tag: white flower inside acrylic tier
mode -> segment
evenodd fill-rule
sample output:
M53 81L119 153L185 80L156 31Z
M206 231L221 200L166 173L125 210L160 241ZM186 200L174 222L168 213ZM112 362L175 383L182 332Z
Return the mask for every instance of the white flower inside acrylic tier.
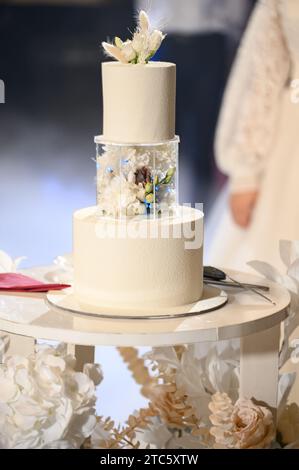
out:
M147 146L140 146L104 144L98 144L97 159L97 201L99 209L99 215L111 217L150 215L174 214L176 202L176 174L178 150L178 144L176 140L166 144Z

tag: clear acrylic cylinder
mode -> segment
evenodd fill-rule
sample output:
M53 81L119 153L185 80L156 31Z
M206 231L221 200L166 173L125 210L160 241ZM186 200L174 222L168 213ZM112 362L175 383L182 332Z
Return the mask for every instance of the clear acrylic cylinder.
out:
M96 149L97 177L97 203L99 216L117 219L127 217L150 217L173 216L178 208L178 161L179 137L169 141L155 144L123 144L104 141L102 136L95 137Z

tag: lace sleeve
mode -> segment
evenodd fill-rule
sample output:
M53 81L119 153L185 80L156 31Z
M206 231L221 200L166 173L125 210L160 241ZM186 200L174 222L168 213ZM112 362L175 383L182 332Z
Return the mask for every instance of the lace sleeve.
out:
M241 44L225 94L219 121L216 138L216 157L219 168L230 177L231 191L235 192L257 188L262 177L274 129L280 95L286 83L290 68L290 56L284 38L277 4L277 0L261 0L257 5L253 13Z

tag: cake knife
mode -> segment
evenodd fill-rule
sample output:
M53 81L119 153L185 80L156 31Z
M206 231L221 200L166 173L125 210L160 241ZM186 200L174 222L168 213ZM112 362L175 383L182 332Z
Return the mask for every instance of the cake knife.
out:
M204 278L204 283L209 284L224 286L229 287L239 287L235 282L223 280L212 280L211 278L205 277ZM247 288L251 288L252 287L266 292L270 290L268 286L257 284L246 283L242 283L243 286Z
M276 303L271 299L257 290L258 287L255 285L245 284L238 281L234 279L224 272L219 269L209 266L205 266L204 269L204 280L208 281L209 279L213 284L213 281L221 282L225 282L226 278L230 280L236 287L236 285L245 290L249 290L253 292L272 304L272 305L276 305Z

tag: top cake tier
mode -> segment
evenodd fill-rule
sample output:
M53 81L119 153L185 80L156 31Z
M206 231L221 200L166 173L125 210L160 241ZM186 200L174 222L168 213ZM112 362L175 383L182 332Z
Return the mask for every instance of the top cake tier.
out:
M175 64L164 62L150 62L146 64L125 64L117 62L104 62L102 66L103 100L104 115L103 120L103 138L110 142L139 144L146 143L157 143L172 140L175 136L175 110L176 88L176 68Z

